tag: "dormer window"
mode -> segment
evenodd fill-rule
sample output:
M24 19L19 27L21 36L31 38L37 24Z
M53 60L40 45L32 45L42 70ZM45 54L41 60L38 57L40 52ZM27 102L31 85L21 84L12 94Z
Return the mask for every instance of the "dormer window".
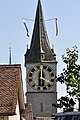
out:
M40 52L41 56L41 60L44 60L45 58L45 53L42 48L41 46L41 54Z
M45 58L45 54L41 54L41 60L44 60Z
M43 54L42 57L41 55L42 59L44 58Z

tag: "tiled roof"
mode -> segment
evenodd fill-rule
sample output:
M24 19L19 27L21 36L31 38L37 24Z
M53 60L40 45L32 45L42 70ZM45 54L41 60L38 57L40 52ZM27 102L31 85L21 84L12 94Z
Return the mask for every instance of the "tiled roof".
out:
M26 103L25 106L25 110L23 110L22 117L26 120L33 120L33 114L32 109L32 105L28 103Z
M17 101L19 89L19 85L22 80L21 77L21 66L20 64L17 64L13 65L0 65L0 115L14 115L15 113Z

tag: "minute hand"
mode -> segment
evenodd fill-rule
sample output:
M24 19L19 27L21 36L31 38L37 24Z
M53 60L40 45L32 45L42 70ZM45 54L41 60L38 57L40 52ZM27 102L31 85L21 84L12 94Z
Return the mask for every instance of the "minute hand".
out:
M43 66L40 66L41 75L40 73L41 80L42 78L42 72Z

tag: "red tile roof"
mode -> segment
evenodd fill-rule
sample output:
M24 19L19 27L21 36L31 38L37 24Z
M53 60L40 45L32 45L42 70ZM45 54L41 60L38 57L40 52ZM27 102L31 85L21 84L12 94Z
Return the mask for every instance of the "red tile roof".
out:
M19 86L20 81L21 83L21 66L20 64L17 64L13 65L0 65L0 115L11 115L15 114L16 107L18 94L19 90L18 92Z
M33 117L32 106L30 103L26 103L25 106L25 110L23 110L22 117L26 119L24 120L33 120Z

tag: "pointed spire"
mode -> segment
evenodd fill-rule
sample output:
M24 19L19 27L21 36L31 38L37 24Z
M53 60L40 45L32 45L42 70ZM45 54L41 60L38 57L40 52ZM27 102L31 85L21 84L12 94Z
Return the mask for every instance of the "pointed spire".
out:
M48 39L47 31L46 30L44 18L42 8L41 2L42 1L38 0L37 10L36 13L34 27L31 41L30 50L28 50L28 53L25 54L26 59L26 62L40 62L44 59L40 59L42 58L42 54L46 54L43 56L45 56L44 60L47 61L45 60L49 61L54 59L52 49L51 51L51 47ZM26 55L27 54L27 57Z
M9 63L11 66L11 47L9 47Z

